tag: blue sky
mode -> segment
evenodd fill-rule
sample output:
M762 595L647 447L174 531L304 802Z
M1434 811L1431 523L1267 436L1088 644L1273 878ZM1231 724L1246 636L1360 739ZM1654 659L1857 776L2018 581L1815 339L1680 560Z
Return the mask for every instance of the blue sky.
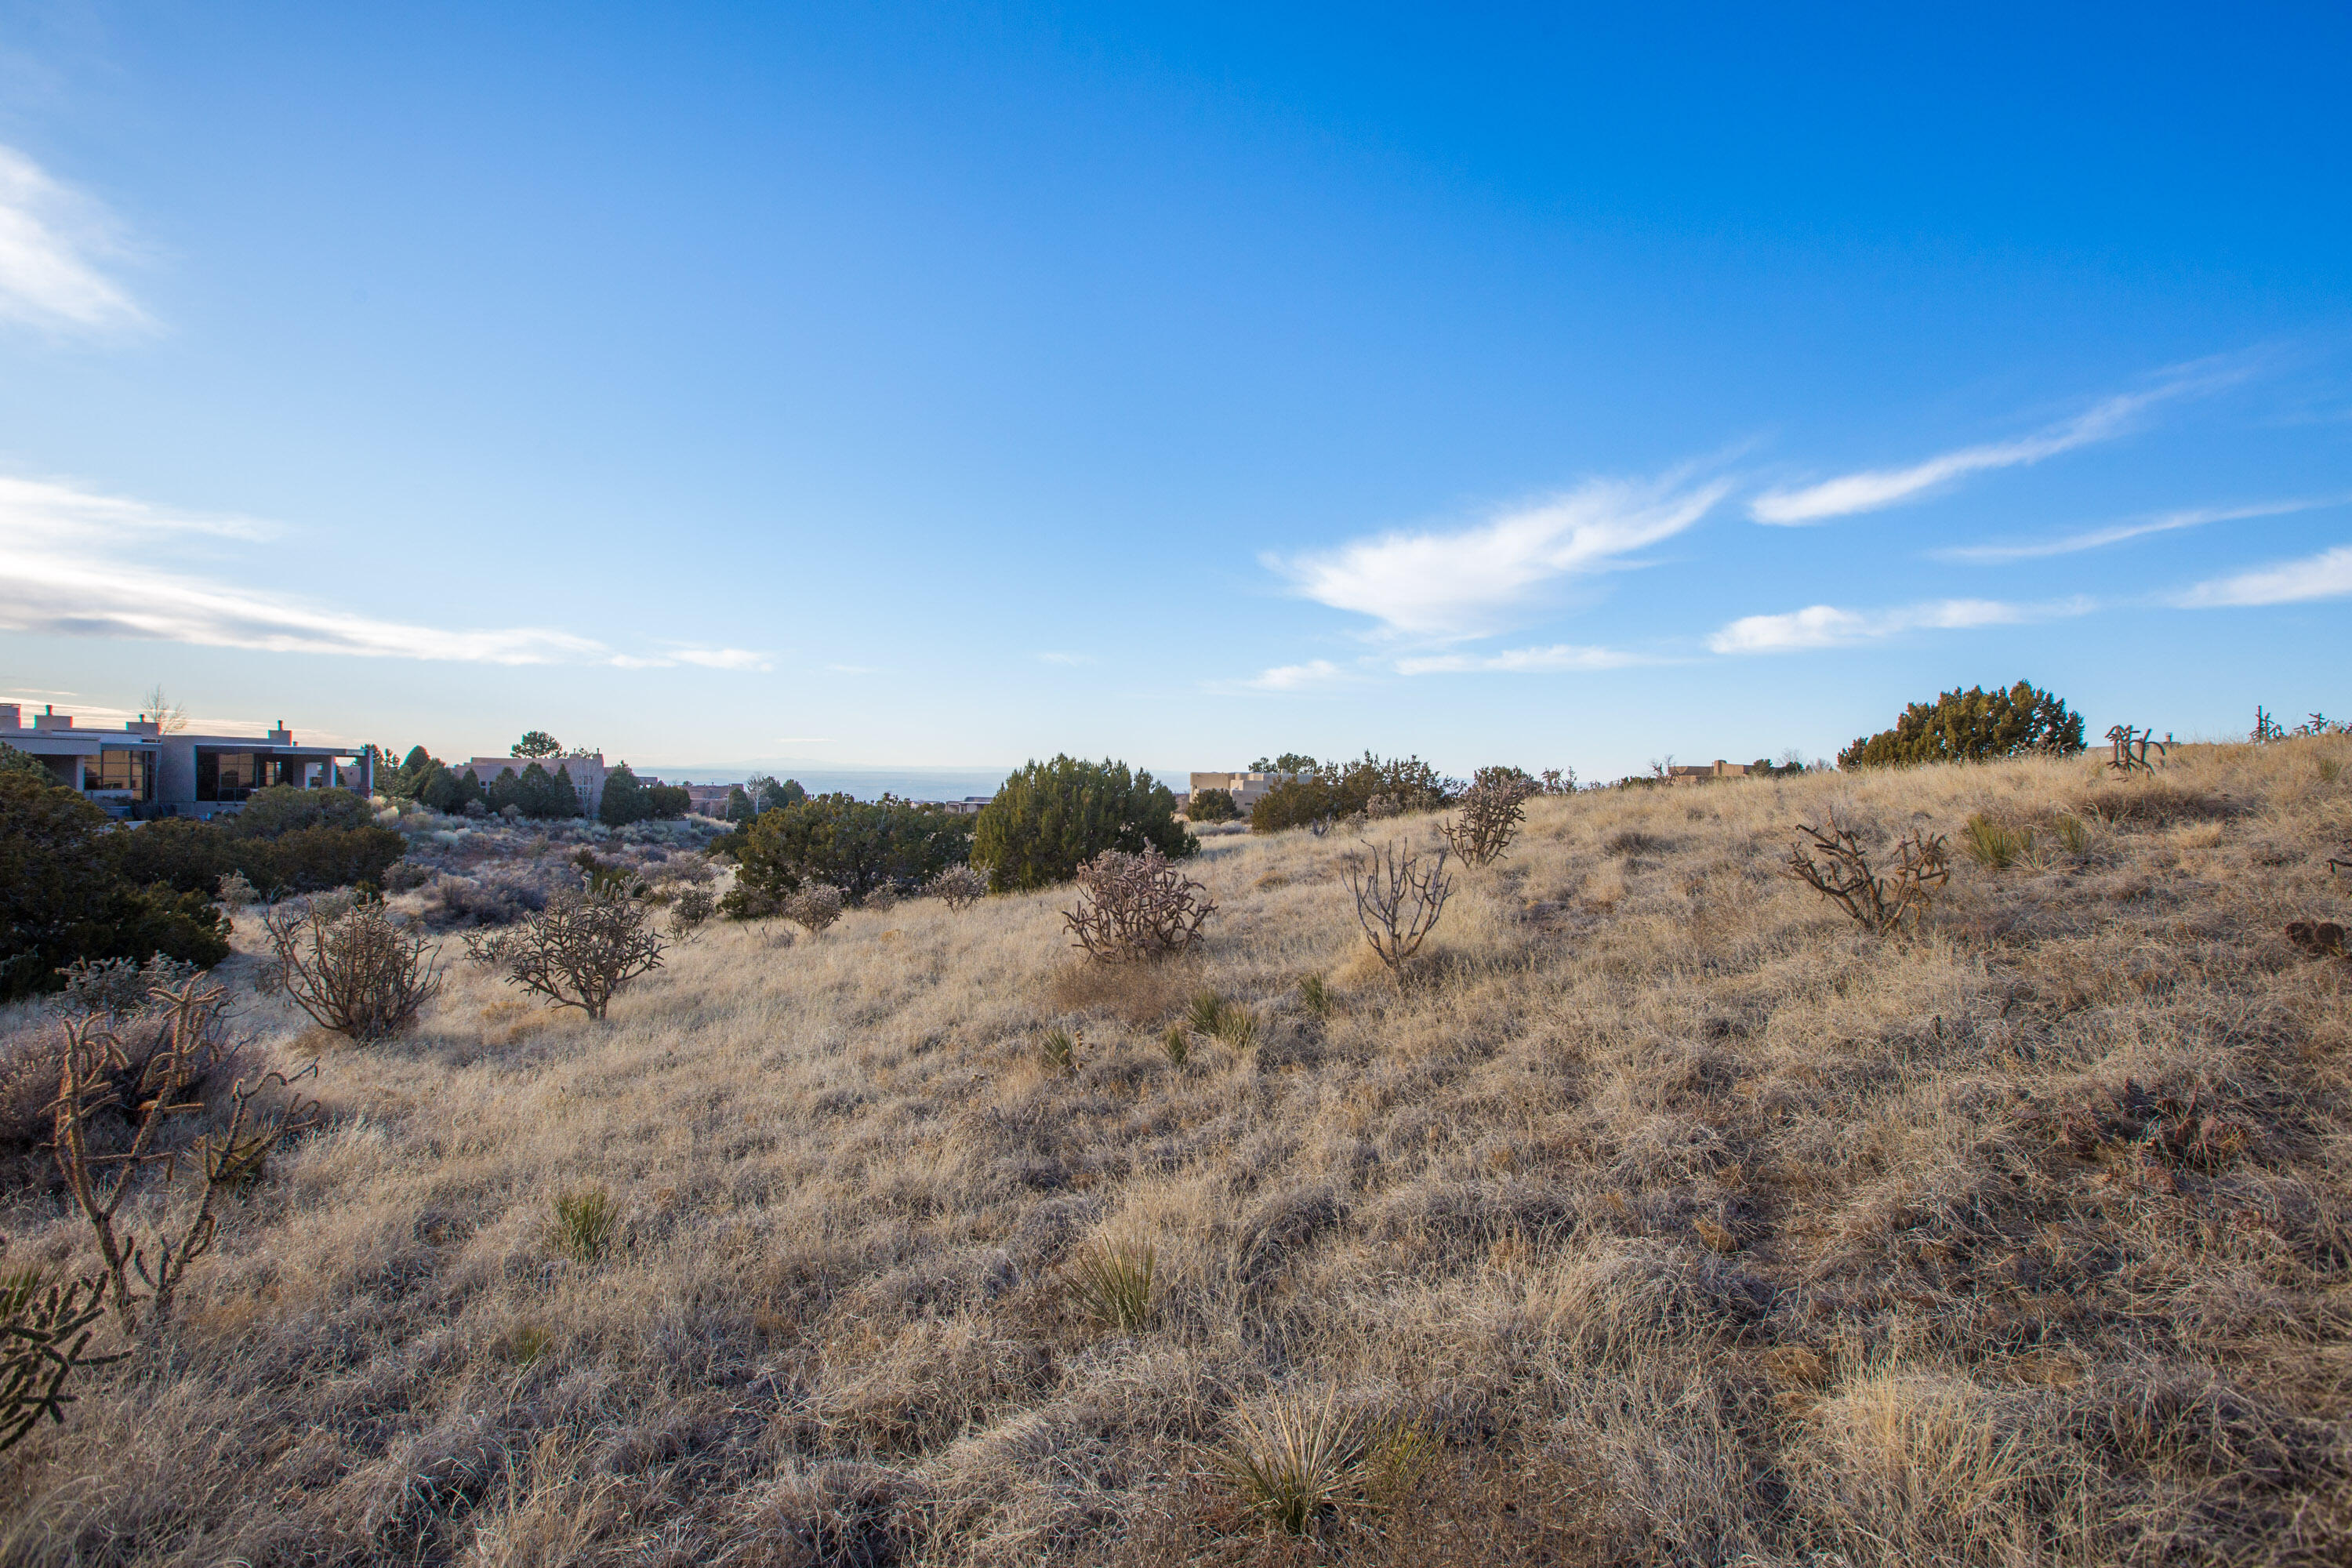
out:
M2087 714L2190 735L2243 731L2255 708L2341 710L2352 558L2352 102L2339 80L2352 26L2341 7L1815 9L1665 5L1606 11L1243 7L256 6L0 5L0 698L127 711L159 680L202 716L457 753L500 751L527 725L656 768L1000 766L1065 749L1181 773L1285 750L1416 752L1457 773L1491 761L1613 776L1658 759L1828 752L1941 688L2032 678Z

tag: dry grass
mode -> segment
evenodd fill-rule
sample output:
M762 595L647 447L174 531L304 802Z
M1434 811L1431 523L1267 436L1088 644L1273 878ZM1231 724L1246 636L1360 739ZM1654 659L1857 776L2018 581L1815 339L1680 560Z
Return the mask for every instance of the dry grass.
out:
M231 1205L163 1337L90 1377L68 1421L0 1458L0 1560L30 1564L1051 1563L2332 1563L2352 1556L2352 1080L2351 966L2294 948L2289 921L2347 922L2352 794L2339 739L2179 749L2156 781L2102 782L2089 759L1538 799L1508 859L1470 871L1405 990L1361 956L1342 838L1217 837L1191 868L1221 908L1196 954L1108 980L1081 975L1058 931L1057 894L846 912L823 940L780 950L757 928L719 926L614 1002L609 1019L505 1016L494 979L461 969L409 1037L364 1051L319 1045L277 1001L247 1001L263 1051L292 1066L318 1048L330 1122ZM1964 860L1916 932L1874 940L1778 870L1794 825L1834 811L1878 846L1985 819L2034 843L2005 868ZM1267 1527L1207 1458L1308 1394L1352 1426L1423 1434L1420 1459L1291 1536ZM85 1239L37 1180L0 1211L14 1260L85 1269ZM1151 1258L1147 1316L1070 1310L1088 1259ZM619 1245L583 1263L550 1226L551 1194L604 1190ZM1255 1022L1248 1049L1201 1032L1175 1062L1162 1041L1203 990ZM1086 1039L1067 1077L1039 1057L1051 1028Z

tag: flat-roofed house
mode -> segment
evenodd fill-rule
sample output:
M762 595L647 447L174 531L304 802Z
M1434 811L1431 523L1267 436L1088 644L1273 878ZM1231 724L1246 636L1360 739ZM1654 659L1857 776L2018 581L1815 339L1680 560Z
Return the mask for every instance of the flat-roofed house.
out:
M1192 795L1204 789L1227 790L1243 817L1249 816L1256 803L1276 786L1289 780L1293 775L1277 772L1194 773L1190 773L1190 791L1181 804L1188 806Z
M607 772L601 752L533 758L515 757L473 757L466 765L486 790L503 771L510 769L519 776L534 763L549 773L564 774L581 803L583 814L592 818L599 814Z
M1668 769L1668 783L1674 785L1689 785L1748 776L1759 764L1731 763L1718 759L1710 765L1675 765Z
M37 758L58 780L118 816L143 819L164 816L210 817L234 814L255 790L277 784L302 788L344 788L364 795L373 792L373 754L366 748L299 744L282 722L260 737L163 731L160 723L142 715L116 730L82 727L49 705L26 726L20 704L0 704L0 741Z

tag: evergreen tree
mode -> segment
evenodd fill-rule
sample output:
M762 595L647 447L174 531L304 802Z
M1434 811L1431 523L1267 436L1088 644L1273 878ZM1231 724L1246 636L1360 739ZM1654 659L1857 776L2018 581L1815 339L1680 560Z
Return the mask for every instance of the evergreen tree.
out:
M1979 688L1941 693L1933 704L1910 703L1892 729L1856 741L1839 754L1840 769L1916 765L1935 762L1979 761L2028 753L2070 756L2084 750L2084 720L2053 695L2021 679L2011 689L1988 692Z
M599 820L608 826L618 826L646 819L654 814L646 791L625 762L622 762L607 774L598 813Z
M1071 879L1080 865L1108 848L1137 853L1153 847L1173 859L1197 853L1200 842L1175 820L1174 795L1147 772L1130 772L1124 763L1107 760L1099 764L1058 754L1051 763L1032 762L1007 780L976 819L971 864L992 874L998 889L1030 889Z

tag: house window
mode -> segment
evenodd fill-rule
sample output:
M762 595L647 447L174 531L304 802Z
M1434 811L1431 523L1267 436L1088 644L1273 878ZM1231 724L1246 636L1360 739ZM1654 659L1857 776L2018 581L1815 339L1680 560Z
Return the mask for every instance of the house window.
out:
M199 752L196 756L197 771L196 799L202 802L243 802L259 784L258 769L268 760L249 752Z
M102 750L93 763L86 767L84 787L89 790L129 793L142 800L152 798L152 777L150 758L142 749L111 748Z

